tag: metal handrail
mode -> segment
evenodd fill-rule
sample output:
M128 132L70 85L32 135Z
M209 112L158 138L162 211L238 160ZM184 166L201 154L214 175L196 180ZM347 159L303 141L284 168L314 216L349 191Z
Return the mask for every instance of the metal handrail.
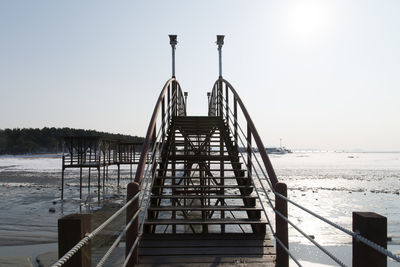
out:
M210 103L209 111L215 108L216 101L211 99L218 97L218 90L222 90L222 85L225 84L229 88L235 99L239 105L246 120L249 129L253 137L260 152L261 157L268 174L268 177L271 181L272 186L275 187L275 184L278 183L278 180L267 153L266 152L263 143L253 122L243 102L238 94L231 84L226 80L220 77L214 84L211 96Z
M283 219L287 222L293 227L300 233L332 259L341 266L347 267L346 265L338 259L318 243L314 240L313 240L293 223L286 217L276 210L272 203L271 199L269 198L268 193L263 184L257 170L252 162L250 162L251 166L255 173L263 190L266 197L267 197L268 203L274 212ZM288 248L282 243L276 235L276 233L273 229L271 224L269 223L271 231L273 234L276 240L279 244L288 254L295 262L298 266L302 266L295 257L290 253ZM253 185L257 195L260 200L260 203L264 212L265 216L269 222L268 216L265 209L260 196L257 188L254 183L253 179L251 179ZM247 162L242 152L240 152L242 159L247 166ZM240 141L243 146L245 145L241 136L242 135L238 135ZM239 123L238 125L244 138L244 134ZM233 123L232 119L229 116L229 120ZM250 152L256 156L253 150ZM270 185L271 189L274 190L272 186ZM224 106L226 107L230 110L228 106ZM264 177L266 177L265 175L264 173ZM257 161L259 164L258 160Z
M278 197L299 208L317 218L337 229L351 236L357 240L363 243L381 253L389 257L398 262L400 262L400 257L395 255L390 251L375 243L362 236L358 233L353 232L317 214L295 202L284 196L276 191L270 180L264 172L263 167L258 160L257 156L252 149L250 151L254 156L259 167L262 172L265 179L268 183L271 189L272 193ZM269 204L275 213L291 225L295 229L320 249L328 256L341 266L347 266L338 259L314 240L313 240L293 223L289 219L283 215L273 207L271 201L258 173L256 168L252 162L249 164L251 164L259 181L268 200ZM234 115L232 111L228 105L226 100L223 95L219 95L220 101L223 106L225 103L224 109L229 111L232 115ZM234 117L241 133L245 139L245 135L242 129L235 116L231 117ZM240 153L243 160L247 165L246 159L241 151ZM240 134L238 136L243 146L245 145ZM229 115L227 117L233 124L234 122ZM260 149L258 146L259 151L265 151L264 149ZM251 145L246 139L247 145ZM212 103L210 99L210 106ZM287 248L283 246L286 251ZM231 127L228 128L232 131ZM255 186L256 191L257 193L257 189ZM275 239L276 237L274 233Z
M136 218L141 214L144 219L147 208L143 209L140 208L147 192L151 187L148 188L148 179L145 183L140 183L141 190L121 208L91 233L90 232L52 266L61 266L71 258L76 253L117 217L130 205L137 199L140 199L139 209L122 230L118 236L99 262L98 262L97 266L102 266L106 261L122 239L126 232L131 226ZM157 163L157 152L165 146L165 140L159 141L163 136L161 134L162 129L160 126L155 138L155 142L151 151L149 151L150 143L149 141L147 148L143 147L147 153L144 157L143 169L147 163L147 167L142 176L142 178L146 176L151 166L155 166ZM186 115L186 111L184 107L177 96L180 94L181 101L183 99L183 95L178 83L176 81L176 89L173 93L169 103L166 109L172 114L174 108L177 108L177 115ZM127 256L124 264L125 266L131 256L134 249L138 244L140 240L141 234L139 234L130 252ZM166 83L160 96L161 101L163 101L163 97L161 95L164 95L170 84L176 80L173 78ZM166 123L166 128L163 130L168 130L169 125L166 120L169 118L166 113L162 119L162 123ZM142 219L138 227L142 229L144 220ZM149 138L153 138L155 125ZM151 152L151 159L148 165L148 156ZM151 178L154 179L154 173ZM172 106L176 105L176 107Z
M141 191L137 194L141 195L140 200L139 206L139 210L131 219L121 232L109 249L97 265L97 267L102 266L120 242L122 238L126 233L126 232L130 227L139 214L139 213L143 213L142 218L146 218L147 204L144 209L140 209L142 208L145 197L149 190L152 186L148 187L148 178L145 182L140 184ZM157 151L161 151L163 148L165 143L165 139L161 142L157 142L161 137L162 128L160 127L156 135L156 145L154 145L151 154L152 154L151 158L151 162L148 164L143 176L146 177L150 168L157 164L157 156L156 158ZM139 234L134 243L130 251L126 257L124 264L125 267L129 260L132 255L133 251L140 242L141 235L141 231L144 220L142 219L139 223ZM172 108L172 103L175 98L176 94L173 94L171 103L168 105L167 110ZM169 117L166 116L162 119L164 123ZM154 180L154 173L151 179ZM161 144L161 150L159 147Z
M186 108L184 102L183 94L181 88L179 84L175 78L172 78L167 81L162 90L157 101L150 121L147 132L146 137L142 149L142 151L138 165L135 177L135 182L140 184L142 179L146 161L144 160L147 156L148 151L153 136L158 114L161 108L162 103L165 99L165 95L170 85L175 86L179 93L178 94L177 98L173 103L177 105L176 109L177 107L178 116L186 115ZM173 114L170 115L173 116Z

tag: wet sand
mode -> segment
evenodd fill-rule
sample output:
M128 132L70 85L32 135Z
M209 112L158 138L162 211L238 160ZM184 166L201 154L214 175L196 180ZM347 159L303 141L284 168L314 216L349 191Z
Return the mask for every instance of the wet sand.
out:
M107 188L107 201L101 204L107 203L101 211L97 202L97 194L94 190L89 198L86 189L83 193L84 197L82 203L79 198L78 172L71 171L66 175L65 200L61 202L60 197L61 193L60 188L61 181L59 172L12 171L2 171L0 174L0 266L38 266L36 260L37 256L52 251L52 259L57 253L57 220L67 214L83 212L88 213L93 213L92 220L93 228L98 225L115 210L119 208L124 198L124 194L115 194L113 188ZM52 261L47 257L47 262Z

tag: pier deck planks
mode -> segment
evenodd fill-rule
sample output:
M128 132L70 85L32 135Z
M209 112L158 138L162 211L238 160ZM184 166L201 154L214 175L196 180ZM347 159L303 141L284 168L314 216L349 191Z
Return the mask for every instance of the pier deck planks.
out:
M236 234L163 234L147 234L143 235L140 245L139 252L139 266L156 266L160 267L167 266L229 266L269 266L275 266L275 249L268 235L242 234Z

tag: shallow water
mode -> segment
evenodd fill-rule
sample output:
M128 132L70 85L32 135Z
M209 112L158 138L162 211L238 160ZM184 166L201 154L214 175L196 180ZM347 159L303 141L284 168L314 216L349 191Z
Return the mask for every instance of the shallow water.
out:
M400 153L374 153L296 152L292 154L270 156L279 180L287 184L289 198L330 220L348 229L352 228L352 211L372 211L388 217L388 235L393 239L388 244L388 248L399 255L400 248ZM61 161L59 156L26 156L22 157L0 156L0 255L4 255L11 246L22 246L45 243L52 244L57 241L57 220L64 214L79 211L79 207L90 210L96 203L96 191L89 194L86 189L82 192L88 206L80 202L78 193L79 187L78 171L66 171L65 203L60 203L60 173ZM347 264L351 265L351 241L350 237L289 204L289 218L309 235L313 235L316 241L333 251ZM290 229L290 247L294 254L308 266L312 263L322 266L336 266L331 260L324 256L294 229ZM121 180L122 188L129 182L129 166L124 166ZM110 179L111 186L106 189L110 196L115 192L116 179ZM116 177L116 169L110 168L110 177ZM87 183L87 173L84 172L84 183ZM56 208L54 213L48 212L51 207ZM398 266L394 263L389 261L389 266ZM124 189L120 192L124 195Z
M291 154L269 156L280 181L285 182L288 186L288 197L296 202L339 225L347 229L352 230L352 211L359 211L375 212L388 218L388 236L393 239L388 244L388 249L398 255L400 254L400 153L338 153L330 152L320 153L298 152ZM338 254L343 262L351 266L351 237L308 214L293 205L289 205L289 218L307 234L315 237L315 241L327 247ZM335 266L334 262L323 255L307 240L292 227L290 233L291 247L301 259L308 259L306 251L310 251L312 255L320 254L318 262ZM391 259L388 266L398 266Z

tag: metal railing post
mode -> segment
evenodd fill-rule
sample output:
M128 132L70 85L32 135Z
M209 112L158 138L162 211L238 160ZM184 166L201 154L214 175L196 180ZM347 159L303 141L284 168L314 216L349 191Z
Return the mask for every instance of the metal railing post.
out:
M126 247L125 254L127 257L138 236L139 232L139 216L137 216L130 228L127 229L126 234ZM126 223L127 225L139 209L139 197L126 209ZM127 191L127 201L131 200L135 195L139 193L140 187L138 183L134 182L128 184ZM133 252L128 262L127 266L133 266L138 263L138 247L136 247Z
M248 123L247 126L247 162L248 178L251 179L252 175L252 136L251 129Z
M164 121L165 115L165 96L162 101L162 115L161 119L162 127L162 140L165 140L165 119Z
M177 114L177 101L178 97L177 90L176 82L174 80L172 83L172 91L173 105L172 103L173 109L173 116L176 116Z
M226 122L229 129L229 95L228 91L229 91L228 85L225 85L225 95L226 105L225 110Z
M218 83L218 100L217 98L219 116L223 117L223 100L222 102L223 96L223 88L222 79L220 79Z
M276 220L275 218L276 225L276 238L280 240L282 244L277 243L276 248L276 266L285 267L289 267L289 256L285 249L282 246L282 245L289 249L288 234L288 222L276 213ZM276 195L275 200L275 209L286 218L288 218L288 212L287 201ZM275 188L277 192L286 197L287 197L287 184L279 182L275 184Z
M235 95L234 97L234 135L235 145L238 146L238 129L237 112L237 100Z
M168 124L171 116L171 106L172 108L171 103L171 85L168 85L167 96L167 114L168 118L167 116Z

